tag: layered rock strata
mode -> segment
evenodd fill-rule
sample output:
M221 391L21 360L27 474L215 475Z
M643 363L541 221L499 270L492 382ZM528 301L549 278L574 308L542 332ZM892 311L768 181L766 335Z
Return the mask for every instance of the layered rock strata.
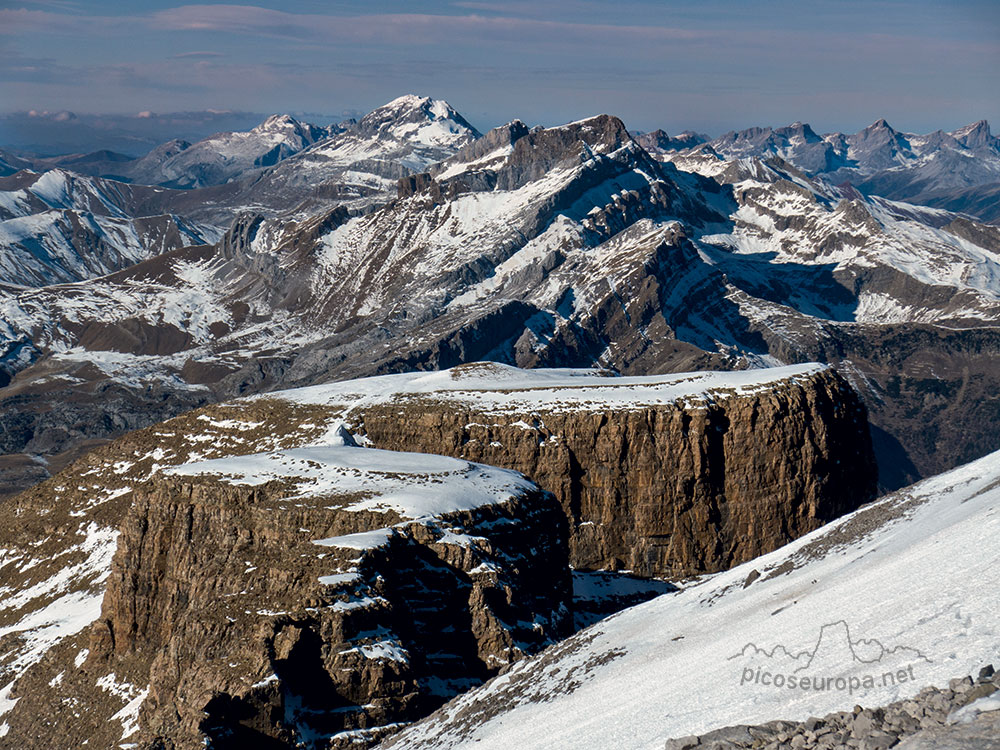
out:
M98 748L129 742L141 747L360 747L372 742L569 633L572 626L565 521L553 499L517 474L444 457L392 453L353 446L322 446L183 466L134 490L132 507L121 528L99 619L82 635L77 653L55 654L16 685L14 700L27 699L7 717L7 732L25 747L50 747L71 736L87 737Z
M387 449L441 453L520 471L557 496L571 526L571 564L580 569L626 570L642 576L680 577L725 569L771 551L874 498L876 474L865 410L854 390L834 370L804 366L763 371L631 378L594 378L592 371L527 371L481 362L432 375L387 376L274 394L304 403L325 404L375 445Z

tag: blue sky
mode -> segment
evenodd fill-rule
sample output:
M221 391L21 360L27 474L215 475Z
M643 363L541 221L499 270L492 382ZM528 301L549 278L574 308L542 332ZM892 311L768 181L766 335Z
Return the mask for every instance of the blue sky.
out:
M987 118L1000 130L1000 1L921 2L831 0L827 2L789 1L562 0L359 2L268 2L251 5L137 0L127 3L104 0L0 0L0 110L119 112L230 109L259 112L317 112L334 116L346 111L365 111L409 91L446 99L482 130L516 117L533 124L556 124L601 111L617 114L633 129L700 130L714 135L733 128L807 121L821 131L856 130L883 116L898 129L925 132Z

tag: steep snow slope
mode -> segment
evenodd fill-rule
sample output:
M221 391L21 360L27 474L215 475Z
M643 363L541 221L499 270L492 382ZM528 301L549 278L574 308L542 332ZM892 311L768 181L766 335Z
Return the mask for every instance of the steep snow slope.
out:
M647 749L662 746L665 739L728 725L764 722L776 718L799 719L860 705L881 705L916 693L923 686L973 672L1000 648L995 605L1000 598L1000 545L1000 452L994 454L881 499L773 553L621 613L599 623L450 704L425 721L385 743L385 748L577 748L581 746Z

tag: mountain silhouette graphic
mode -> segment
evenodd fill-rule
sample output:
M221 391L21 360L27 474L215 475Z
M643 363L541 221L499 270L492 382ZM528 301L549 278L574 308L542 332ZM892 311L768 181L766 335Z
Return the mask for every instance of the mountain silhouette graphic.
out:
M771 660L795 662L794 673L810 669L828 670L841 669L852 663L870 665L879 664L889 660L923 661L931 664L930 659L917 649L906 646L888 647L876 639L852 638L848 623L844 619L822 625L815 646L795 653L780 643L769 649L762 648L752 642L748 642L739 653L732 655L729 660L750 656L761 656Z

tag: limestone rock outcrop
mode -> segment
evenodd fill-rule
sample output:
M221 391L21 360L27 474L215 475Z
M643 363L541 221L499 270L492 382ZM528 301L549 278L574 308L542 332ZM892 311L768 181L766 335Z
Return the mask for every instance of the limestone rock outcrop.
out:
M242 465L268 472L292 452L293 469L263 483L216 474L218 461L205 463L205 474L155 476L133 492L133 503L122 525L99 618L85 633L85 651L62 655L58 679L39 668L20 682L15 695L29 697L8 719L8 733L25 740L21 747L51 747L60 738L85 735L97 748L135 741L139 747L364 747L492 676L516 660L568 635L572 626L565 521L554 499L514 473L436 456L412 456L343 445L248 457ZM298 460L311 475L297 477ZM76 711L59 711L68 701Z
M352 405L347 394L364 386L365 380L287 392L305 400L325 400L378 448L440 453L520 471L557 496L571 525L571 564L580 569L628 570L637 575L679 577L726 569L775 549L874 498L876 491L876 472L865 408L851 386L833 370L817 368L801 372L793 368L753 373L635 378L599 378L597 390L581 396L571 383L547 387L544 377L495 365L478 364L453 368L439 384L415 390L394 376L370 380L386 388L385 396ZM476 381L498 376L515 378L496 386L506 389L502 403L476 397ZM767 385L742 391L728 383L734 377L765 380ZM608 395L618 390L630 400L627 405ZM661 388L677 388L673 397L663 398Z

